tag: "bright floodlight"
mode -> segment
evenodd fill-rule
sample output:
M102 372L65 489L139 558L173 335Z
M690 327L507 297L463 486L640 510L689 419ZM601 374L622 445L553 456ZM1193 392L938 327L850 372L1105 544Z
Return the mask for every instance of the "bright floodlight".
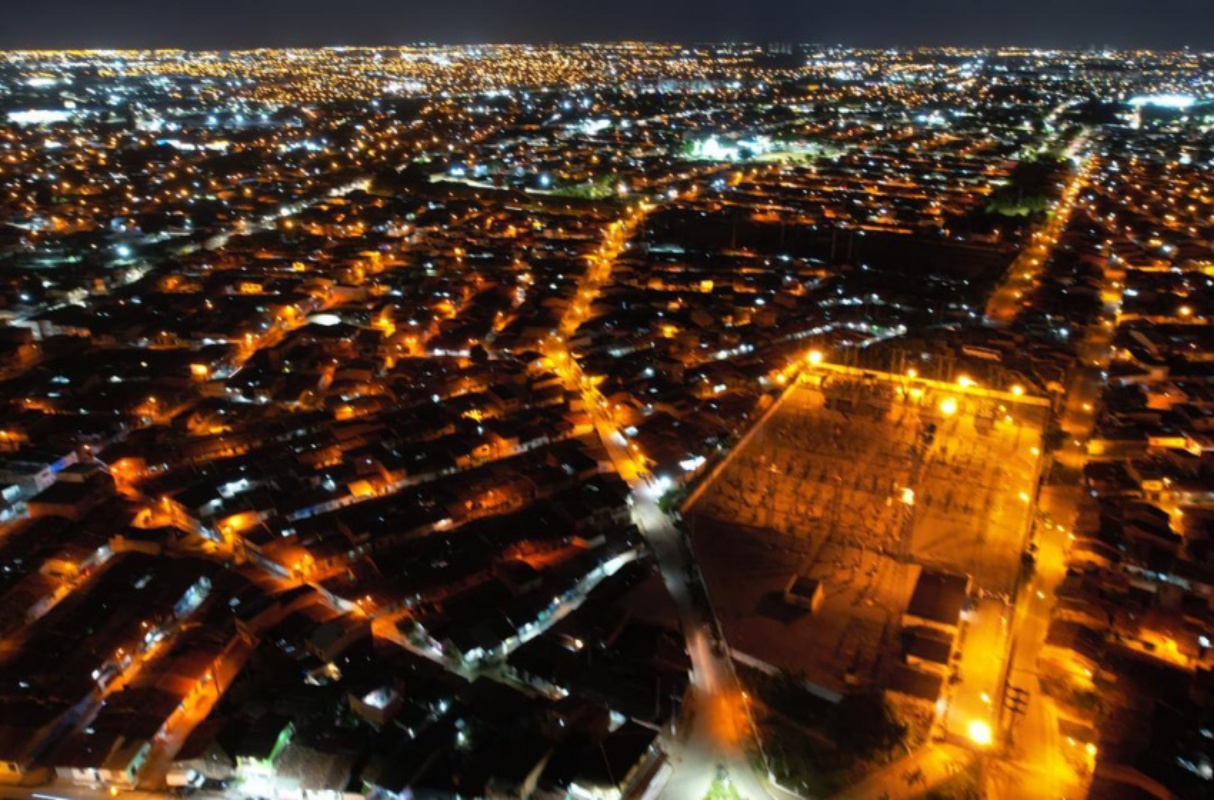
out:
M1140 108L1144 106L1152 106L1182 110L1189 108L1196 103L1197 99L1194 95L1178 94L1170 94L1142 95L1136 96L1129 101L1130 105L1136 108Z
M654 498L660 498L673 488L674 483L668 476L660 475L655 478L649 485L649 491Z
M958 404L956 398L948 397L941 401L939 408L941 413L946 416L952 416L958 411Z
M990 725L984 721L976 719L968 723L967 732L971 740L976 744L983 747L989 746L993 740L993 734Z
M807 359L811 365L817 365L822 363L823 359L823 353L818 350L813 350L809 352Z

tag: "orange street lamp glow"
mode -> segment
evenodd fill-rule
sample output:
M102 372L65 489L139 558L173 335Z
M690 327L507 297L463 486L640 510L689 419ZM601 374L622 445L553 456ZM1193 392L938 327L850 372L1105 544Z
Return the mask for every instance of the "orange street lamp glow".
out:
M981 747L986 747L991 745L993 741L993 734L990 725L984 721L976 719L969 722L967 729L967 733L971 740L977 745Z
M942 414L946 416L953 416L958 411L958 404L955 398L947 397L941 401L939 409Z
M818 365L822 363L823 359L823 355L821 351L817 350L813 350L808 353L807 360L810 365Z

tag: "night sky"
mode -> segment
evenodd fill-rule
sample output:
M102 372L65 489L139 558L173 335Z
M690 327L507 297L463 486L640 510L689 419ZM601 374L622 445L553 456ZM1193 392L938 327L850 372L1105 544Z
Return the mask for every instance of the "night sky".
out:
M163 46L218 49L266 45L400 44L419 41L492 42L600 41L626 39L685 41L794 41L869 46L926 44L1072 46L1129 46L1214 49L1214 0L821 0L428 0L60 0L4 0L0 47L78 47Z

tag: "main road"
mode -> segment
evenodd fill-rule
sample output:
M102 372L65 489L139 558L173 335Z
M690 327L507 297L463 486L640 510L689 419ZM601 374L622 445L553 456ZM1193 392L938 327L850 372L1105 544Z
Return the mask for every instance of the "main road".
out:
M1031 289L1037 277L1046 265L1053 250L1065 230L1081 192L1087 185L1092 167L1091 158L1081 160L1080 168L1072 175L1046 224L1031 234L1029 244L1012 263L1003 282L996 288L987 304L986 317L988 323L1002 325L1011 322L1022 307L1024 294ZM1084 145L1080 140L1073 148Z
M1014 650L1007 683L1026 694L1027 701L1022 714L1008 716L1003 722L1008 734L1006 770L998 781L1002 797L1027 800L1038 797L1081 797L1085 794L1084 777L1071 766L1088 758L1089 772L1095 752L1066 740L1059 735L1057 705L1041 691L1036 666L1046 638L1055 603L1055 590L1065 577L1067 552L1078 511L1081 491L1077 473L1086 460L1086 443L1096 421L1097 408L1106 373L1119 298L1115 281L1107 275L1102 288L1114 297L1096 321L1085 331L1076 352L1078 362L1057 420L1068 437L1053 459L1064 473L1042 489L1036 526L1037 557L1034 571L1021 592L1014 619ZM1083 748L1070 754L1065 750Z
M572 306L556 332L546 341L545 352L570 390L578 392L615 467L632 488L633 518L649 543L665 583L675 603L692 664L692 696L683 713L676 734L666 747L673 767L661 796L679 800L697 800L705 796L723 771L744 798L792 797L774 786L755 768L751 755L758 753L758 743L749 709L723 642L718 643L717 627L685 536L658 504L665 486L655 482L640 456L620 432L606 400L583 372L568 347L568 337L583 321L603 285L609 280L615 260L625 251L631 237L653 207L641 202L622 219L608 226L601 249L594 255Z

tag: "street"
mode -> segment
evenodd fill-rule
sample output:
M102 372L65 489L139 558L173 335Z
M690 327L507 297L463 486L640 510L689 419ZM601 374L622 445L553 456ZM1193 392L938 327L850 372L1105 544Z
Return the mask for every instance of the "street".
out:
M569 388L580 394L615 468L632 488L633 518L651 546L665 582L677 606L693 670L693 696L683 714L687 724L667 746L673 768L662 796L676 800L704 798L723 765L737 789L747 798L782 797L769 790L767 781L756 772L750 757L757 745L745 700L726 650L713 648L715 621L705 615L693 597L688 581L695 563L680 531L658 506L662 487L653 483L646 467L623 439L601 394L585 376L568 348L567 336L575 331L611 274L611 268L651 207L643 204L621 222L610 225L603 245L595 256L579 291L579 301L561 323L559 334L549 338L546 353Z

